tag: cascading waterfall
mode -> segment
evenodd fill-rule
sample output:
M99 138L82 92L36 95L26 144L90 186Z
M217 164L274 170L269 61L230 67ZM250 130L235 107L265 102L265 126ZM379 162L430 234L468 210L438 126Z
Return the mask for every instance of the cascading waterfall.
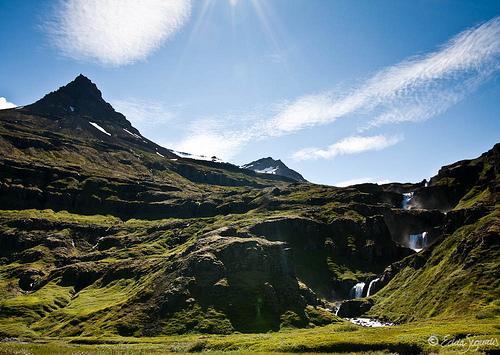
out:
M413 249L414 251L418 252L427 247L427 232L422 232L424 233L417 234L413 234L409 235L409 248Z
M364 286L365 288L365 283L363 282L359 282L351 288L350 293L351 298L362 298L363 294Z
M375 285L375 284L381 279L377 278L373 280L372 280L369 285L367 293L367 297L368 297L372 294L372 290Z
M410 203L413 197L414 193L415 192L409 192L407 193L403 193L403 197L402 206L403 209L408 210L410 207Z

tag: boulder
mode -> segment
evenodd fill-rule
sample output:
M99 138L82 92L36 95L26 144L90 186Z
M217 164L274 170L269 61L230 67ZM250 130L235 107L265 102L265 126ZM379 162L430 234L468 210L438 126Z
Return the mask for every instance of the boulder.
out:
M359 317L361 316L370 310L374 303L372 299L354 299L352 300L348 300L341 303L337 312L338 317L349 318Z

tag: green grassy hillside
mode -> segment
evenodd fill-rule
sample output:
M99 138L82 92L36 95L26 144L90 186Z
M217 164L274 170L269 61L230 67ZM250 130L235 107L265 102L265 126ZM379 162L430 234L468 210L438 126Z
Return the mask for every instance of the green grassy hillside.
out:
M26 108L0 110L0 339L7 338L8 344L0 344L0 353L29 350L35 353L68 352L112 352L109 343L127 343L113 349L144 352L217 350L260 351L387 351L413 354L424 351L444 351L452 348L433 348L426 339L433 334L479 339L498 334L499 284L499 211L498 207L500 144L476 159L459 162L442 168L429 184L364 184L341 188L296 182L285 177L257 173L226 163L183 158L141 136L124 117L103 100L100 92L87 78L80 78ZM370 280L381 279L371 298L350 304L367 306L369 316L404 324L380 329L365 329L347 322L335 315L335 306L349 298L354 284L365 282L364 296ZM409 248L409 234L428 231L428 245L418 254ZM403 193L416 192L408 210L402 208ZM50 344L17 344L15 340L42 341ZM94 128L96 121L108 134ZM494 347L483 344L479 349L488 350ZM68 111L68 104L79 109Z
M483 319L496 319L500 314L500 301L498 297L500 288L500 270L498 266L500 258L500 212L496 210L470 224L461 227L452 234L447 236L420 255L405 259L402 263L406 264L387 285L373 297L376 303L368 314L397 321L425 320L436 317L449 320L466 318L475 321ZM417 258L425 259L425 261L411 260Z

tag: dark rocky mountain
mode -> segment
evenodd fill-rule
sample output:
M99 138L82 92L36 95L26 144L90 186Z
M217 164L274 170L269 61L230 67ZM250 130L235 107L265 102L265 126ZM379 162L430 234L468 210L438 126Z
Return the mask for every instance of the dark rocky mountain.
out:
M192 332L204 333L263 332L288 327L312 327L341 321L332 310L342 301L340 314L346 316L365 313L385 319L404 322L433 318L443 322L451 315L474 320L477 313L488 319L498 314L498 229L499 144L479 158L446 166L427 184L364 184L342 188L312 184L276 174L262 174L230 164L182 158L144 138L130 123L103 100L100 91L87 79L81 75L75 81L29 106L0 111L0 336L5 337L38 337L151 336ZM421 299L428 303L420 312L413 311ZM358 296L364 299L345 300Z
M276 160L270 157L262 158L247 164L243 165L242 168L252 170L258 173L272 174L286 177L299 182L307 182L302 175L295 171L289 168L280 160Z
M121 113L115 111L113 107L103 99L102 94L95 84L91 82L88 78L80 74L73 81L53 92L46 95L41 99L30 105L24 107L25 111L55 119L74 116L75 117L87 117L98 123L127 129L135 134L139 133Z

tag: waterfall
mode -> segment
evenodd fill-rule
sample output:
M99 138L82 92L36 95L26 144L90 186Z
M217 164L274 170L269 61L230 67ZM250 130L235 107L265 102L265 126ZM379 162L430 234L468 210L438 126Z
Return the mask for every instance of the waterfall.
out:
M369 285L367 293L367 297L369 297L372 293L372 287L374 287L374 285L381 279L377 278L373 280L372 280Z
M350 293L350 297L353 298L362 298L363 294L363 290L365 286L365 283L363 282L359 282L351 288Z
M424 233L417 234L413 234L409 235L409 248L413 249L414 251L418 252L427 247L427 232L422 232Z
M415 192L410 192L406 193L403 193L403 195L402 208L406 210L410 209L410 203L413 197L414 193Z

